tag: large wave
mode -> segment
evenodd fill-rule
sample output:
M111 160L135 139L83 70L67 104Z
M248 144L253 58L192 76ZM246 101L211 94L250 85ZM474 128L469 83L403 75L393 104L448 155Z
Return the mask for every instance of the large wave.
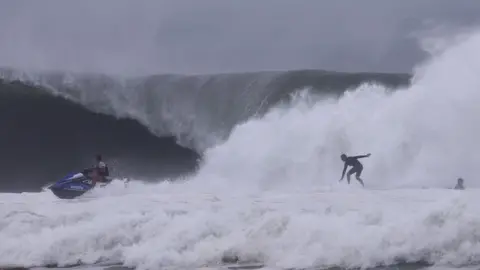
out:
M124 78L95 74L80 74L61 72L28 72L19 70L3 69L0 76L9 81L18 80L35 85L82 105L91 110L118 117L124 117L137 120L158 136L175 136L180 144L200 152L224 140L235 125L256 115L260 116L272 106L289 99L291 94L303 88L311 88L315 91L327 95L339 95L349 88L353 88L365 82L377 82L392 87L408 83L409 74L344 73L321 71L264 72L250 73L189 76L181 75L156 75L134 78Z
M107 161L114 162L113 168L117 176L156 179L183 174L194 171L199 156L207 149L225 140L234 126L253 117L262 115L273 106L289 99L291 94L300 89L308 87L319 93L339 96L344 90L367 81L373 81L394 86L408 83L408 76L403 74L349 74L319 71L271 72L193 76L161 75L127 79L95 74L75 74L63 72L30 72L4 68L0 73L3 80L0 86L3 131L0 140L5 151L1 152L2 167L5 171L0 186L4 190L25 190L38 189L44 184L59 178L68 171L74 171L91 164L93 155L98 152L103 153ZM20 163L28 170L8 170Z

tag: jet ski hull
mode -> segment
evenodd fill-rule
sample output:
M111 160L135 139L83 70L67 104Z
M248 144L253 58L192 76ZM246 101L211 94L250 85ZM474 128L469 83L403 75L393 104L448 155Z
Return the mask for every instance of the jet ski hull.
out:
M61 199L72 199L80 196L87 192L89 190L81 191L70 190L58 189L50 188L50 189L54 195Z
M86 174L82 173L78 173L76 174L70 175L62 179L49 187L53 194L59 198L64 199L72 199L80 196L91 190L94 186L93 187L92 181Z

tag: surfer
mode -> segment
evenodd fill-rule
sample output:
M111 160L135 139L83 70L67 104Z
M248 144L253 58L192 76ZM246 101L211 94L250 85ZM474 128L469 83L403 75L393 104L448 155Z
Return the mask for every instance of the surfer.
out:
M457 184L455 185L454 189L460 190L464 190L465 189L464 184L464 180L462 178L458 178L457 180Z
M356 179L364 186L363 180L360 177L361 174L363 170L363 166L358 160L359 158L363 158L368 157L371 155L370 153L365 155L355 156L348 157L344 154L341 155L341 160L344 161L344 166L342 174L340 181L342 181L345 175L346 170L348 166L352 166L347 175L347 179L349 185L350 183L350 176L355 173Z
M107 178L109 175L109 169L105 162L102 161L102 156L99 154L97 154L96 157L96 164L93 169L93 173L92 177L93 183L95 186L96 182L103 182L103 183L107 182Z

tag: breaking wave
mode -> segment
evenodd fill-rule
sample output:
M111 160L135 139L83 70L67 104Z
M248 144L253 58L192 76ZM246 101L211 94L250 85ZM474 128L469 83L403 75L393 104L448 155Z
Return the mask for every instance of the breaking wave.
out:
M260 117L273 106L288 101L296 91L307 88L318 93L337 96L347 89L365 82L376 82L393 86L408 83L408 76L403 74L349 74L320 71L266 72L239 74L226 74L197 76L159 75L128 79L96 74L75 74L63 72L29 72L5 68L0 71L1 119L4 128L0 138L2 169L6 171L0 183L0 190L28 190L35 189L64 175L66 171L73 171L90 165L94 153L103 153L106 159L114 163L114 170L118 176L125 175L145 179L157 179L182 175L194 171L200 157L206 149L224 141L236 125L253 117ZM29 170L7 170L19 163Z

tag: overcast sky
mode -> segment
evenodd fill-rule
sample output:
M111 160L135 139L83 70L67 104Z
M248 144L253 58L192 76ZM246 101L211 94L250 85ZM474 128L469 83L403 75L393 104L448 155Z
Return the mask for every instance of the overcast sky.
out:
M422 36L433 28L452 33L462 28L476 26L480 21L480 0L474 0L237 0L100 0L67 1L63 0L0 0L0 65L7 66L59 69L128 74L165 73L211 73L266 70L305 69L326 69L344 71L367 71L408 72L424 56L415 37Z

